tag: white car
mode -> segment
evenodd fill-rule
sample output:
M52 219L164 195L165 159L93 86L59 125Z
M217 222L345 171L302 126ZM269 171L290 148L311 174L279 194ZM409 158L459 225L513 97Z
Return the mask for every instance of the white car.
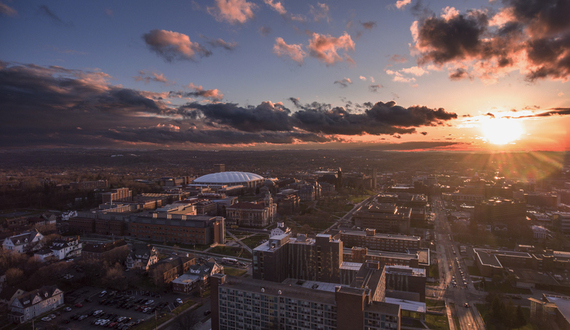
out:
M179 304L183 304L183 302L181 298L176 298L176 302Z
M51 321L51 318L47 316L40 319L42 320L40 321L47 322Z

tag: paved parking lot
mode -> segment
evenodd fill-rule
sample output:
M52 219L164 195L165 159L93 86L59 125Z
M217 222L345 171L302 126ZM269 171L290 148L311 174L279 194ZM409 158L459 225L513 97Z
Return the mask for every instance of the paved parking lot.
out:
M120 329L126 329L133 325L140 320L147 320L166 312L169 312L177 306L176 300L181 299L183 303L190 299L190 297L171 293L161 294L145 291L130 291L116 292L108 290L106 294L101 294L102 289L92 288L83 288L74 293L77 295L76 304L65 304L72 311L65 311L64 308L59 309L60 315L47 322L43 321L37 322L48 326L57 325L61 328L80 329L101 329L102 325L96 325L98 319L110 320L107 322L103 321L105 327L109 327L110 323L116 323L113 328Z

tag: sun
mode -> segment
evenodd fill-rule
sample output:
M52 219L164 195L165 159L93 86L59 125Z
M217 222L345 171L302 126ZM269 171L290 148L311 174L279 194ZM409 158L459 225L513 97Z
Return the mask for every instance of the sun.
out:
M484 136L486 140L493 144L499 145L503 145L514 141L522 135L523 131L522 127L518 120L503 118L497 119L489 119L482 122L482 129Z

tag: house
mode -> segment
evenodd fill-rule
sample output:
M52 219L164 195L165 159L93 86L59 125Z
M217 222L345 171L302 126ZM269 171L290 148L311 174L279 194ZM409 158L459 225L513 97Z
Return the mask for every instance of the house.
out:
M25 293L25 291L24 290L9 286L3 286L5 287L1 288L0 295L0 302L4 303L10 306L15 298Z
M79 236L74 237L70 237L58 239L53 241L50 250L52 250L53 254L59 261L64 259L77 257L81 256L82 252L82 244L79 240Z
M132 247L130 252L126 259L125 264L128 269L138 268L143 270L148 271L151 266L158 262L158 253L157 249L153 246L149 244L139 243L135 243Z
M187 294L191 292L195 289L200 286L205 287L209 286L210 276L217 273L223 273L223 267L216 262L214 258L210 258L205 264L192 265L187 273L180 276L172 281L173 288L173 292L181 293L185 293Z
M291 229L290 228L286 226L284 222L278 222L276 228L272 229L270 234L269 237L272 237L290 233L291 231Z
M49 248L45 248L35 252L34 255L39 261L44 262L50 260L61 260L69 258L77 257L81 256L82 248L82 243L79 242L79 237L78 237L59 238L61 239L54 240Z
M46 312L56 309L64 303L64 296L63 292L55 286L45 286L41 288L21 295L15 298L10 306L10 311L8 315L9 319L16 323L24 323Z
M31 230L33 231L26 232L6 238L3 243L3 249L8 251L12 251L22 253L30 251L35 251L40 250L42 246L41 241L44 237L43 235L36 230Z
M155 284L168 284L181 275L187 272L190 268L190 267L196 263L196 259L187 257L181 257L172 257L165 259L161 260L150 267L149 272L150 277L153 278Z

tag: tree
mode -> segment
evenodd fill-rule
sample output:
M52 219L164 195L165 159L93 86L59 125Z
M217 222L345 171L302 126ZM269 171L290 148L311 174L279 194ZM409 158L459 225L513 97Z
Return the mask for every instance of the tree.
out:
M527 323L527 321L522 309L521 305L518 305L516 309L515 318L516 316L516 322L514 326L517 327L522 327L526 325Z
M5 272L7 284L10 286L14 286L24 280L24 273L21 269L15 268L10 268Z
M107 287L119 290L123 290L127 289L128 285L127 281L123 274L122 266L117 262L114 267L108 268L105 276L102 280L102 284Z

